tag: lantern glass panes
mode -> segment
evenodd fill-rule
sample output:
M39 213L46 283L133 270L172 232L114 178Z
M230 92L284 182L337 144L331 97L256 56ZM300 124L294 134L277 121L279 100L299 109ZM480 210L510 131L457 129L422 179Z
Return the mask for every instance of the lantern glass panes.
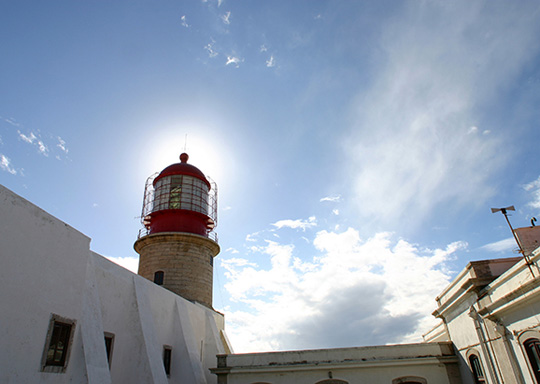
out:
M201 180L191 176L181 175L165 176L157 181L155 186L153 212L168 209L181 209L193 211L208 215L208 186Z

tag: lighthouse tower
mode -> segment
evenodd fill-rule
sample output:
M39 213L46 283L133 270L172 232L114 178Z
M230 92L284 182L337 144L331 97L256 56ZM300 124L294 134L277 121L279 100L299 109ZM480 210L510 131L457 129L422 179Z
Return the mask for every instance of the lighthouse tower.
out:
M138 239L133 247L140 256L138 274L189 300L198 302L212 309L213 265L213 258L218 254L220 249L217 243L217 236L214 231L217 215L217 186L196 167L188 163L189 156L183 152L180 156L180 163L172 164L159 173L149 177L146 183L142 213L142 221L144 228L140 231Z

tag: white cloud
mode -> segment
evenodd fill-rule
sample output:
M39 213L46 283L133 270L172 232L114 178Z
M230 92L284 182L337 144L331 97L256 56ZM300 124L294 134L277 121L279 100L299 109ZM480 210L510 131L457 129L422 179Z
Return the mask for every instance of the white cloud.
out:
M232 247L228 247L230 248L227 248L225 252L228 252L232 254L238 254L239 252L238 250Z
M66 154L69 152L69 151L66 146L66 142L59 136L57 137L58 141L57 147L61 149L60 150Z
M230 258L228 259L221 259L221 265L227 270L232 273L234 273L235 272L234 267L244 267L248 266L253 267L257 267L257 264L255 263L250 262L246 259L240 258Z
M505 239L495 242L487 244L479 248L490 252L504 252L509 251L517 247L516 240L512 237Z
M139 260L138 258L130 257L106 257L106 258L115 263L129 270L134 273L138 273L138 268Z
M532 194L532 198L533 200L528 203L528 206L530 206L537 209L540 209L540 177L537 177L539 178L523 186L524 190L529 192Z
M229 25L230 23L231 12L229 11L227 11L223 16L222 14L221 18L224 24Z
M244 61L244 60L238 57L232 56L227 56L226 66L227 65L233 65L237 68L238 68L240 63Z
M274 56L272 54L271 56L266 62L266 66L269 67L275 67L276 63L275 62Z
M369 90L362 90L353 105L354 124L343 140L349 147L351 159L350 165L355 181L354 190L358 207L364 215L379 218L384 223L399 222L403 225L422 222L422 217L431 214L435 207L451 202L454 207L483 203L495 192L490 180L511 154L500 151L501 143L505 140L503 127L494 135L476 135L477 127L470 127L479 120L477 113L478 107L494 102L494 98L520 74L524 66L540 49L536 42L540 27L537 22L537 5L518 7L508 4L504 10L481 3L475 3L464 12L463 3L419 2L409 3L403 16L384 26L381 40L376 43L384 50L384 58ZM358 135L351 140L351 131Z
M457 251L464 248L466 244L459 242L450 244L445 249L425 250L403 240L392 241L389 233L380 233L370 239L362 240L356 230L351 228L341 233L319 231L314 240L314 254L323 255L307 259L301 259L295 256L295 248L291 245L268 241L259 250L270 257L271 266L265 270L245 261L226 264L228 282L224 285L232 299L248 306L248 310L227 311L228 333L238 352L254 351L334 347L385 344L392 342L419 341L421 334L435 324L436 320L430 315L435 307L434 297L449 283L449 274L444 264Z
M8 172L9 173L14 175L17 174L17 171L11 166L11 162L9 158L2 154L0 154L0 169L1 169Z
M13 118L5 118L0 116L0 120L1 119L7 123L11 125L16 127L20 127L20 123L19 123Z
M184 14L183 17L182 15L180 19L181 21L181 25L186 28L190 27L189 26L186 20L186 16Z
M266 46L263 44L262 46L261 44L260 51L261 52L266 52L268 50Z
M34 144L37 146L38 150L39 153L45 156L48 156L49 149L48 148L44 143L42 140L38 139L38 137L32 132L28 135L23 134L22 132L18 130L18 134L20 139L29 144Z
M49 153L48 147L40 140L38 140L37 143L39 153L40 153L45 156L48 156L48 151Z
M301 229L305 231L307 228L311 228L317 226L316 218L314 216L310 217L306 220L299 219L294 220L288 219L284 220L280 220L272 224L270 224L279 229L284 228Z
M31 144L35 143L34 142L37 138L33 132L30 132L30 135L26 135L21 132L22 131L17 131L19 135L20 138L25 142Z
M335 195L331 196L327 196L320 199L320 202L326 202L324 201L335 202L340 202L341 200L341 195Z
M339 209L334 209L333 208L332 213L337 216L337 215L341 214L340 213Z
M260 232L256 232L251 234L246 235L245 241L250 242L255 242L257 241L256 236L257 236L261 233Z
M215 41L213 40L205 46L204 49L207 50L210 58L214 58L214 57L218 56L218 52L214 50L214 47Z

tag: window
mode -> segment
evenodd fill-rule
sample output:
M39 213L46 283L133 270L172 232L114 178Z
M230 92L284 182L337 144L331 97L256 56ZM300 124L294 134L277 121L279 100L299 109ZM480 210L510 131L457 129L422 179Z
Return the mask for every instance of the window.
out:
M535 338L530 338L532 339L527 339L524 343L525 350L530 364L537 383L540 383L540 340Z
M482 368L480 360L477 355L473 354L472 353L469 357L469 361L472 371L475 382L475 384L485 384L486 382L484 374Z
M111 364L113 347L114 345L114 334L107 332L104 333L104 338L108 363L110 369Z
M167 376L170 376L171 363L172 349L170 346L164 346L163 351L163 360L165 372Z
M163 285L164 281L164 272L162 271L156 271L154 275L154 283L158 285Z
M173 179L173 185L171 186L170 199L169 208L172 209L180 209L181 207L182 187L180 183L181 183L181 179L176 182L179 184L174 183L176 181L176 180Z
M57 315L52 314L50 319L49 328L47 333L45 347L42 359L42 371L47 372L61 373L65 372L69 358L70 349L76 322L73 320L67 319Z
M393 380L392 379L392 384L427 384L427 380L421 377L415 376L406 376L404 377L397 378Z
M158 180L155 185L153 204L153 212L170 209L178 209L189 210L202 213L208 215L208 199L209 189L205 182L195 177L184 175L174 175L172 176L166 176Z

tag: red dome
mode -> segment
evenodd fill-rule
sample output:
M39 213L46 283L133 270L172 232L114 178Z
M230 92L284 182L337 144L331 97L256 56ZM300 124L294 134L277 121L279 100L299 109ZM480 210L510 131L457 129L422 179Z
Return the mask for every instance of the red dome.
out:
M186 153L181 153L180 158L181 162L173 164L169 166L162 170L160 174L154 179L153 184L155 186L157 181L162 178L166 176L175 175L186 175L195 177L205 182L209 189L211 188L210 182L206 178L204 174L196 167L190 164L186 164L189 157Z

